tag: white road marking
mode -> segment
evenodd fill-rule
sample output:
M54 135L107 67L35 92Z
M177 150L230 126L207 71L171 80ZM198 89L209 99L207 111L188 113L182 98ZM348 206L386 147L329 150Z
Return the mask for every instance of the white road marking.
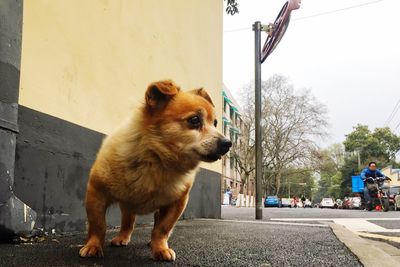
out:
M337 224L345 227L349 230L355 232L378 232L395 233L400 232L400 229L388 229L370 222L371 221L400 221L400 218L275 218L271 221L283 221L287 222L292 221L306 221L304 222L311 221L332 221Z
M339 219L345 219L343 218L271 218L272 221L331 221ZM382 221L380 220L384 221L388 220L393 221L400 221L400 218L385 218L380 217L376 218L351 218L354 219L370 220L377 221L375 220Z
M349 230L355 232L385 232L387 229L363 219L336 219L332 221L337 224L341 225L345 227Z
M261 221L241 220L233 220L215 219L198 218L193 220L202 221L225 222L244 223L261 224L280 225L300 226L319 227L328 227L328 225L322 224L318 224L300 223L280 222L272 221L274 222L268 221Z

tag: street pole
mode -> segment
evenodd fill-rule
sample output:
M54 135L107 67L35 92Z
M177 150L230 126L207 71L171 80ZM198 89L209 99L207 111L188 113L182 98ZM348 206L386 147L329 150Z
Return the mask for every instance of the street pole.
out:
M255 216L258 220L262 219L263 206L262 199L262 165L261 130L261 125L260 121L261 117L261 24L259 20L253 24L253 30L255 34L255 135L256 143L255 141L256 163L256 207Z

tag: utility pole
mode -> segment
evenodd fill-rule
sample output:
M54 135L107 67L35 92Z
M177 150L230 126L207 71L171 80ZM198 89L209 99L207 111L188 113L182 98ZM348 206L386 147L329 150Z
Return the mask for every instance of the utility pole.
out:
M275 48L286 31L290 18L291 11L298 9L300 6L300 0L288 0L284 5L274 23L270 23L269 25L262 25L260 21L256 21L252 26L255 36L255 133L256 175L256 212L255 210L256 219L262 219L263 208L262 197L263 192L262 185L262 146L261 103L261 65ZM262 52L261 49L261 31L267 32L268 36L266 40Z
M253 24L253 30L255 34L255 135L256 168L256 208L255 215L256 219L260 220L263 216L262 189L262 164L261 129L261 125L260 121L261 117L261 30L262 26L259 20Z

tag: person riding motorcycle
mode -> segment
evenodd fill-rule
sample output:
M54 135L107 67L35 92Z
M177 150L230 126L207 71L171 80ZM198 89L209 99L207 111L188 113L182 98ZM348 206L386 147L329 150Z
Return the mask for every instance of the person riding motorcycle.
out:
M374 178L380 177L384 177L388 180L392 180L390 178L386 176L378 169L377 170L377 166L376 162L370 162L367 167L363 169L360 175L362 179L364 182L364 198L368 208L368 205L371 205L371 196L367 186L368 180L367 182L367 178L371 177Z

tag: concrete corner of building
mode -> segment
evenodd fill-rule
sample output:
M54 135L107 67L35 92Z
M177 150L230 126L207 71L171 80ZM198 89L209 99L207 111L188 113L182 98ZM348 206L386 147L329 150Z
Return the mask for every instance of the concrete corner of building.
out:
M37 216L36 212L16 197L12 195L5 204L0 205L0 229L1 241L11 241L15 235L32 231L34 227Z

